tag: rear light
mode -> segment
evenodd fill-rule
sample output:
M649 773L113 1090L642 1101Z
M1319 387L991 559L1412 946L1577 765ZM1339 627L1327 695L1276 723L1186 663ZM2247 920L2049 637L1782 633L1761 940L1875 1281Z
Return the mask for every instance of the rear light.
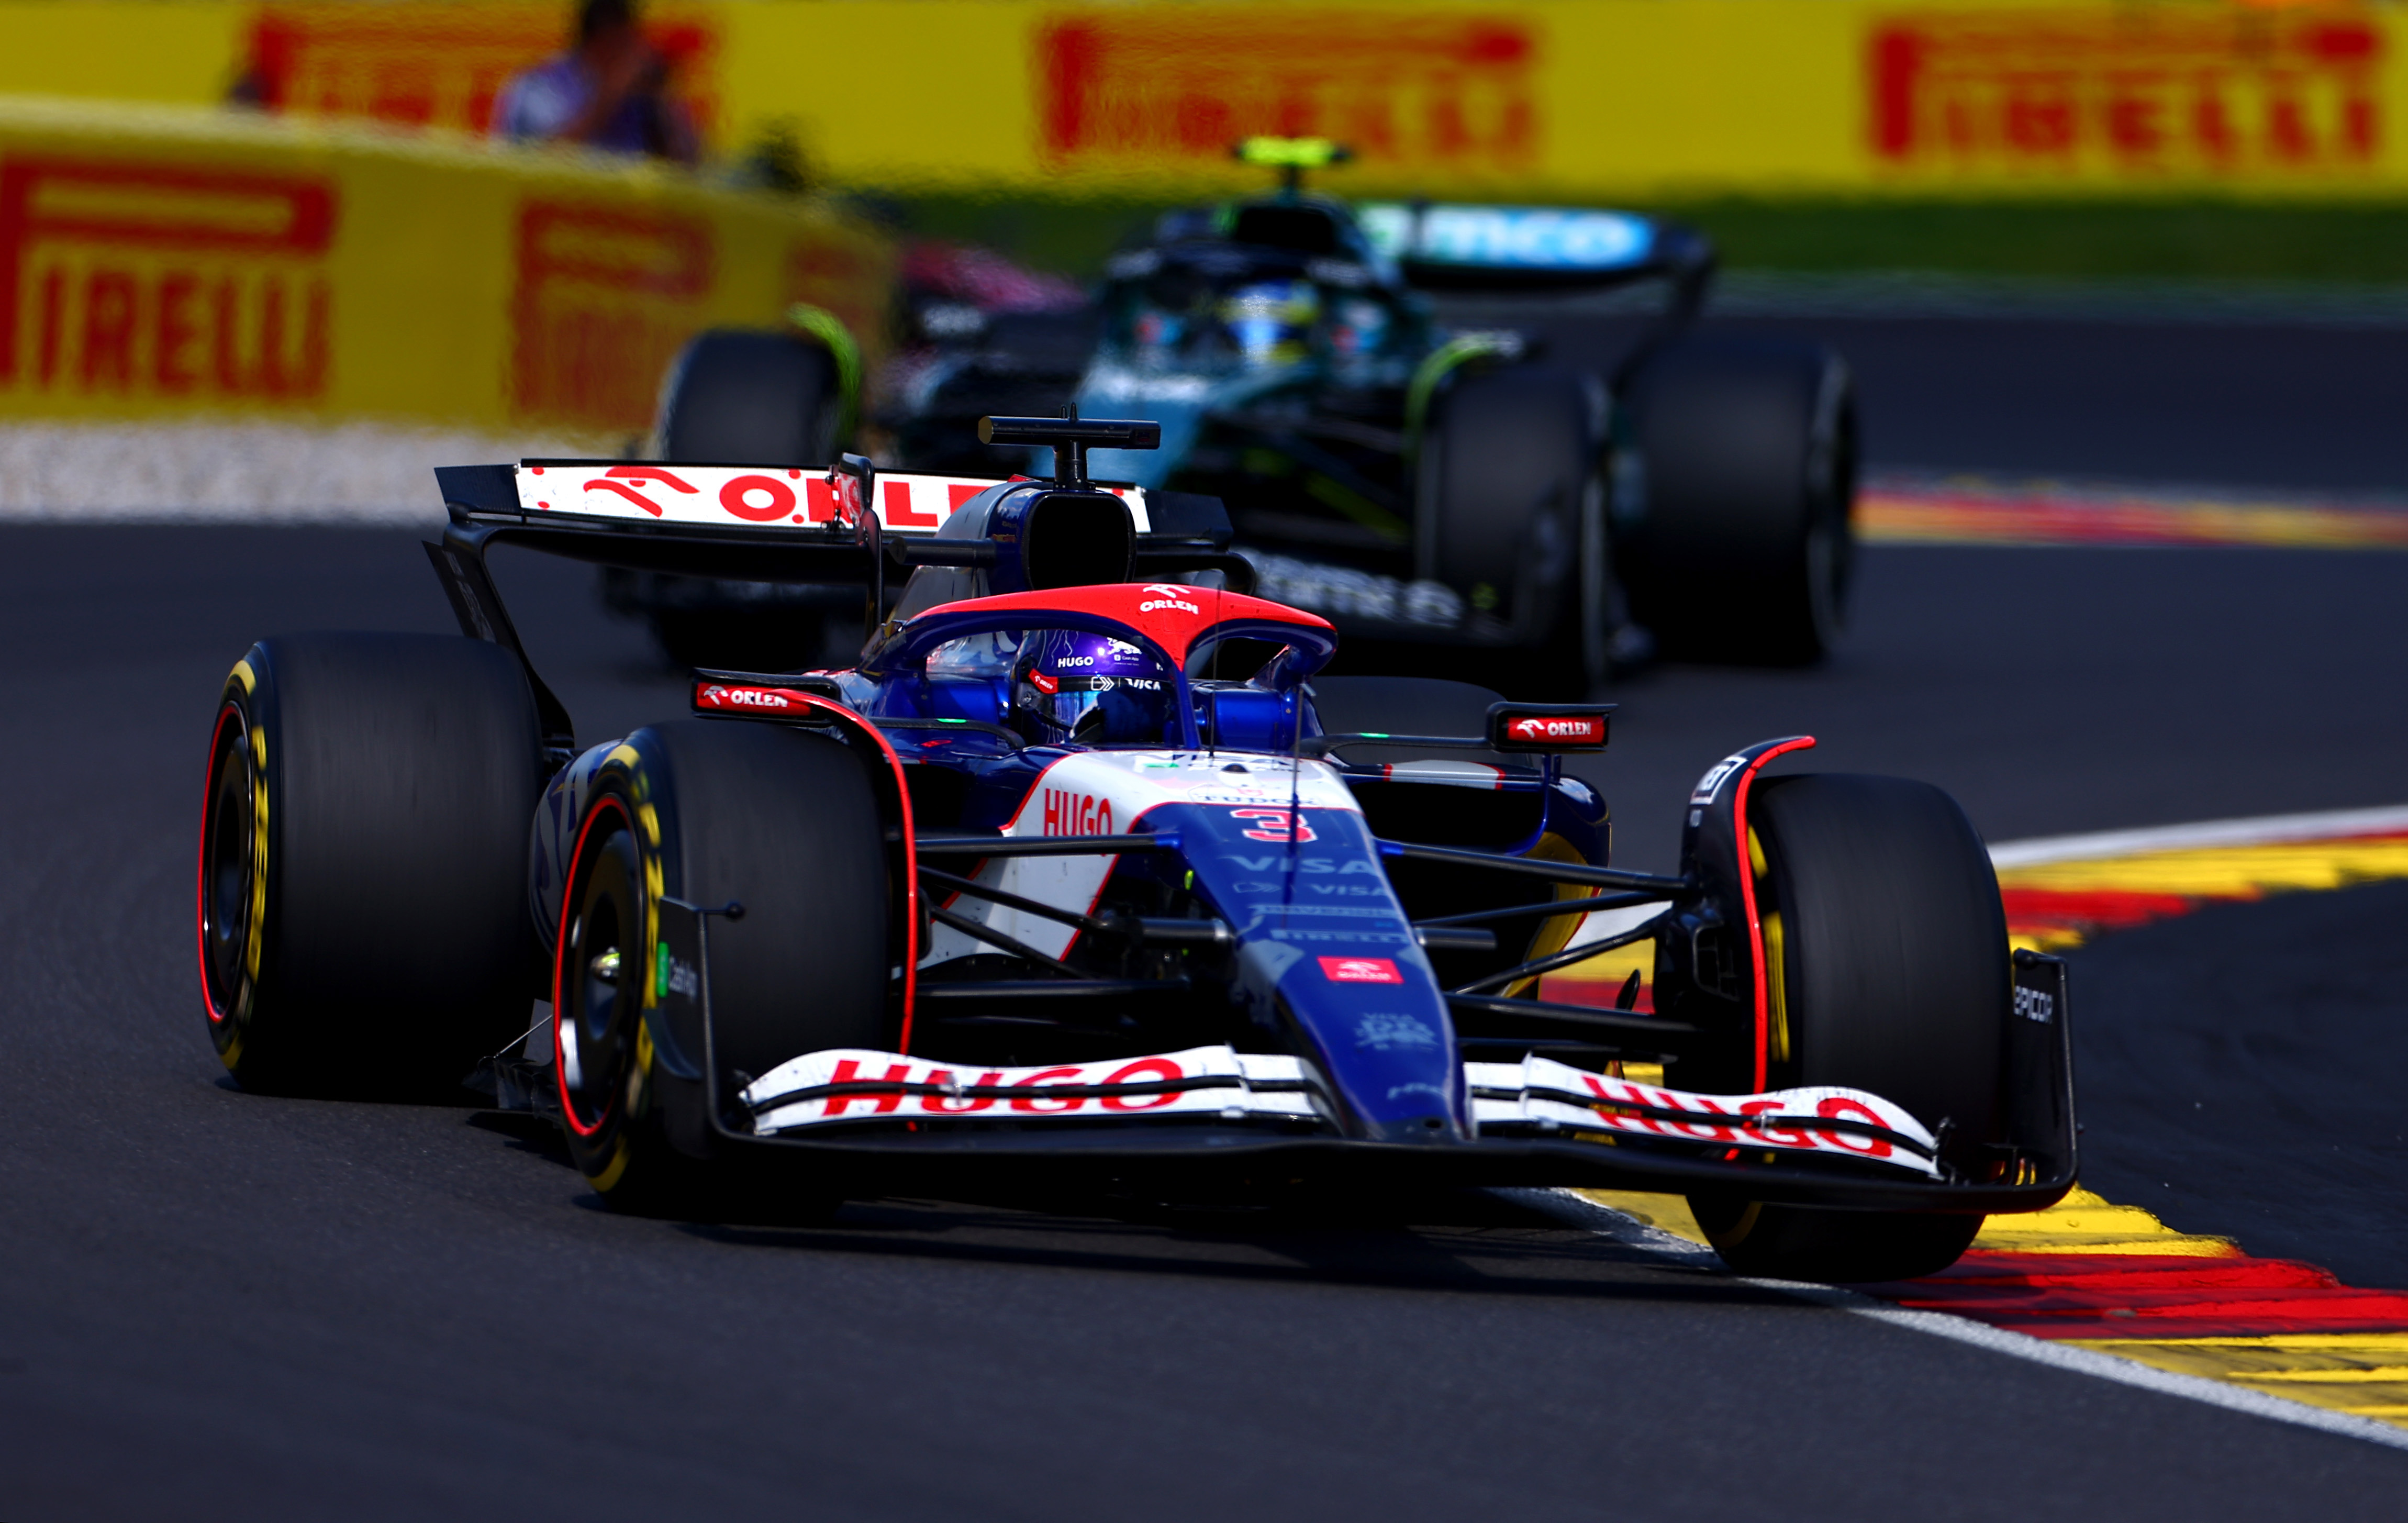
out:
M695 712L799 712L810 708L810 700L797 689L698 681L695 684L692 707Z
M1495 704L1488 710L1487 739L1492 749L1500 752L1550 753L1603 751L1609 743L1611 705L1551 705L1508 702Z

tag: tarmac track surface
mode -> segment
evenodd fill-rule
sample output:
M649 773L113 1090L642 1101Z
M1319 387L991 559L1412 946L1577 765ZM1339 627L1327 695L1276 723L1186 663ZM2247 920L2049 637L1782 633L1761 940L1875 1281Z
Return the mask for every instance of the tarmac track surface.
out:
M637 1517L744 1505L810 1517L1632 1516L2396 1516L2408 1455L2021 1363L1655 1261L1479 1195L1299 1224L1116 1218L1089 1201L859 1204L824 1230L696 1229L608 1214L555 1157L451 1110L265 1099L231 1089L208 1049L193 987L189 877L206 724L223 670L259 633L327 626L443 629L449 617L411 536L373 531L14 528L0 534L1 685L17 722L7 835L7 1060L0 1074L0 1517ZM1867 556L1857 627L1844 659L1813 674L1672 670L1630 689L1604 780L1624 808L1629 858L1664 860L1679 787L1740 740L1815 727L1828 766L1925 773L1956 790L1991 837L2395 801L2407 617L2399 559L2271 552L1877 551ZM2360 1136L2312 1104L2252 1107L2269 1061L2295 1086L2342 1076L2360 1112L2402 1057L2400 993L2367 948L2397 927L2396 889L2217 910L2082 951L2076 970L2093 1181L2176 1222L2397 1284L2400 1239ZM582 569L524 561L502 572L543 668L594 738L676 710L680 696L631 628L601 618ZM2226 1037L2214 1000L2269 1001L2340 963L2348 987L2283 1031ZM2193 955L2245 964L2243 985L2181 970ZM2249 1147L2213 1126L2249 1117Z
M2408 483L2408 435L2395 425L2408 383L2408 328L2076 321L2041 316L1995 318L1716 317L1709 307L1708 327L1727 331L1784 334L1827 342L1849 363L1859 392L1867 458L1879 468L2078 477L2398 496ZM1450 304L1457 321L1533 328L1545 334L1550 356L1579 365L1611 366L1639 331L1629 318L1558 318L1542 303Z

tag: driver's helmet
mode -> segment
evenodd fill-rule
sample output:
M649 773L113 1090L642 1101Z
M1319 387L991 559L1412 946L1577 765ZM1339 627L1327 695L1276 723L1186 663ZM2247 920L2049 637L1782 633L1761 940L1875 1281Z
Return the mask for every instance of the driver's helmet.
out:
M1248 365L1256 366L1291 364L1307 357L1312 332L1322 313L1318 289L1308 280L1259 281L1240 286L1224 298L1219 316L1235 348Z
M1031 633L1022 643L1012 674L1012 705L1015 726L1034 742L1162 742L1170 738L1178 686L1170 666L1136 644L1107 636L1056 630Z

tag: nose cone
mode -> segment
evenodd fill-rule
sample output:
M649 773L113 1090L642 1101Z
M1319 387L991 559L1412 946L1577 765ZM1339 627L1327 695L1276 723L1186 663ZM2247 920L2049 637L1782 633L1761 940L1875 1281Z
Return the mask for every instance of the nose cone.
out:
M1240 933L1240 983L1248 1000L1284 1028L1283 1036L1326 1079L1335 1121L1349 1139L1412 1146L1467 1144L1474 1130L1449 1007L1381 863L1376 843L1358 811L1339 806L1319 789L1344 786L1314 762L1311 792L1295 795L1305 780L1276 783L1261 801L1227 793L1228 809L1198 802L1149 816L1180 828L1197 883ZM1292 813L1278 797L1283 790L1305 800Z

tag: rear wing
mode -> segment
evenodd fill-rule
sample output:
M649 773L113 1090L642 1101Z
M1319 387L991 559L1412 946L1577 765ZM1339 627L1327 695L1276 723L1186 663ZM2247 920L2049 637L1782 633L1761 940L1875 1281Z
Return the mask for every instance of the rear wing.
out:
M1360 203L1354 211L1374 250L1396 261L1408 281L1427 288L1497 291L1606 287L1652 279L1668 279L1675 285L1677 302L1689 307L1701 300L1714 263L1713 251L1702 236L1680 224L1620 211L1594 208L1414 203Z
M1228 551L1233 532L1220 498L1118 484L881 473L866 459L848 455L834 468L554 459L436 468L450 524L427 551L465 635L502 644L525 665L553 759L565 762L574 744L568 713L531 667L485 563L489 547L505 542L596 565L750 582L853 584L865 589L872 627L885 615L888 583L917 567L944 567L1005 574L1010 582L1035 586L1091 581L1145 581L1194 570L1217 570L1234 591L1252 590L1253 567ZM996 420L1081 435L1129 426L1107 423ZM995 494L979 518L953 524L956 515L985 494Z
M924 567L953 568L968 581L1030 589L1166 578L1182 571L1216 570L1233 591L1252 591L1253 567L1228 551L1233 532L1220 498L1086 481L1083 461L1088 447L1155 448L1159 426L1142 420L1081 420L1068 409L1062 419L983 418L979 428L982 442L1048 445L1057 459L1053 481L879 472L868 459L848 453L832 467L557 459L436 468L450 521L439 542L425 546L465 635L500 644L518 657L532 685L552 764L564 766L575 753L570 715L529 663L485 562L490 546L503 541L602 566L752 582L853 583L867 592L866 622L873 630L886 616L889 572Z
M985 491L1029 481L879 472L857 457L850 457L838 469L565 459L527 459L518 464L437 467L436 473L454 533L506 540L569 558L625 568L752 582L876 583L893 571L923 565L991 565L996 551L986 540L938 537L954 514ZM1183 569L1236 569L1220 564L1233 533L1219 498L1095 482L1079 490L1109 493L1126 506L1135 537L1133 576ZM1171 566L1199 555L1216 557L1210 567Z

